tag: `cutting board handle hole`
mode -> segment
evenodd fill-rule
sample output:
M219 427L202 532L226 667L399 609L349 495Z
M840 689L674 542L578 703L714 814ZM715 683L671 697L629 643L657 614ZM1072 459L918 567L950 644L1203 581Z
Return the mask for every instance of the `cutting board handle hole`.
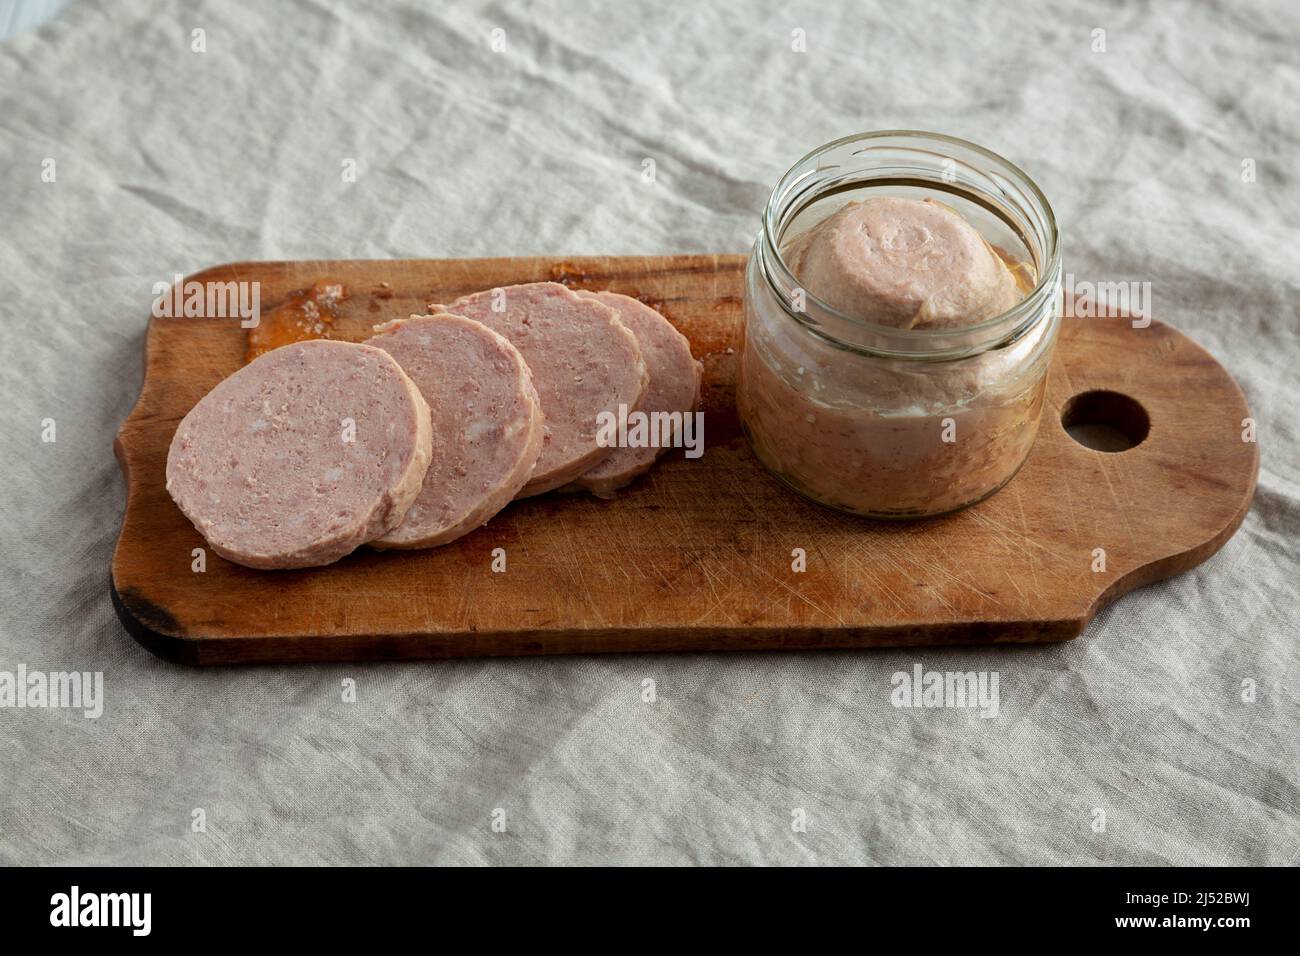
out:
M1109 390L1093 390L1077 394L1068 400L1061 412L1062 426L1077 443L1094 450L1112 453L1126 451L1142 443L1150 432L1150 418L1141 404L1129 396Z

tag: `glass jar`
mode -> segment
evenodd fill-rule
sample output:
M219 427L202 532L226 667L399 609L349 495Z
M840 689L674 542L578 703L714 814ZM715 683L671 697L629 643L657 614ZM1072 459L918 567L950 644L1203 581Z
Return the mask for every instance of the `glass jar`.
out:
M848 137L818 148L792 167L773 189L746 271L744 334L737 387L738 408L751 446L764 465L799 493L826 506L876 518L916 518L952 511L979 502L1010 480L1026 459L1037 431L1048 368L1060 320L1061 260L1056 223L1048 201L1027 175L1006 160L976 145L944 135L911 131L883 131ZM901 328L878 324L840 312L800 287L782 252L793 239L850 201L881 196L940 200L974 227L1009 267L1024 297L1013 308L969 326L956 328Z

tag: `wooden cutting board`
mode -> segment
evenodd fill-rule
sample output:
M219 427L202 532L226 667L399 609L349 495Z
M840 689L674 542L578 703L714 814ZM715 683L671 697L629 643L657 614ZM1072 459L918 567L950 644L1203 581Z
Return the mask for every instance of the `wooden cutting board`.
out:
M207 551L205 571L195 572L193 552L205 543L163 488L167 448L180 419L207 391L242 364L246 333L233 318L152 318L147 330L143 391L114 446L126 477L127 507L112 563L113 601L129 633L164 657L195 664L627 651L682 651L1061 641L1077 636L1100 607L1131 589L1188 569L1214 553L1242 522L1255 488L1259 451L1241 436L1249 410L1236 383L1212 357L1186 337L1158 321L1138 330L1126 319L1067 319L1063 325L1038 438L1027 464L1008 486L985 502L954 515L911 523L874 522L827 510L799 498L758 464L742 436L733 402L742 305L743 255L661 257L245 263L215 267L191 281L259 281L263 311L323 278L346 284L334 337L362 341L373 325L479 289L544 279L634 295L656 307L686 335L704 366L705 455L692 461L675 452L613 502L557 493L513 504L484 527L448 546L421 552L357 552L331 567L266 573L236 566ZM1092 450L1070 438L1060 416L1076 395L1104 389L1136 399L1149 418L1149 434L1138 446L1116 454ZM1102 416L1123 414L1104 398L1090 403ZM806 571L793 571L795 548L806 552ZM495 548L504 550L505 572L493 571Z

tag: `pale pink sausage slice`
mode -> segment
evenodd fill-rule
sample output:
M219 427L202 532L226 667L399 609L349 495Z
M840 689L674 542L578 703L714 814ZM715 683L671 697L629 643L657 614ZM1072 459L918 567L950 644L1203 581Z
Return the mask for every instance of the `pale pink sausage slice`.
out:
M450 314L396 320L380 327L368 343L392 355L421 390L431 410L432 452L422 489L400 525L369 544L378 548L424 548L448 543L481 526L510 502L530 477L543 443L543 413L527 366L517 348L481 323Z
M264 354L217 385L180 422L170 447L166 471L168 492L218 555L248 567L268 569L311 567L330 563L396 526L418 494L430 456L430 412L419 390L389 354L374 347L317 339L288 345Z
M609 305L617 311L621 320L636 336L647 367L649 385L637 409L648 414L667 413L690 414L698 404L702 367L693 357L688 340L656 310L629 296L606 291L578 293ZM667 447L627 447L615 449L573 483L598 495L608 495L623 487L648 470Z
M504 336L521 352L530 369L545 418L545 443L531 478L516 497L527 497L555 489L579 477L609 452L597 443L598 416L604 411L617 415L619 404L633 410L647 388L648 378L638 342L611 307L590 298L585 298L557 283L534 283L488 290L463 297L448 305L431 306L431 311L444 311L478 321Z

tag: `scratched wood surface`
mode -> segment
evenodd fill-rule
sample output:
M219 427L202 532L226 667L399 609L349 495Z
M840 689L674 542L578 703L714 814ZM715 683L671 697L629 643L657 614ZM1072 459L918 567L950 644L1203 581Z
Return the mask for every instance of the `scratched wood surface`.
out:
M149 319L142 393L114 446L127 479L127 506L112 565L112 598L129 632L159 654L192 664L624 651L824 648L1066 640L1078 634L1100 606L1135 587L1180 572L1207 558L1234 533L1250 504L1258 466L1257 445L1240 440L1247 404L1231 377L1199 346L1159 321L1142 330L1121 319L1065 320L1036 447L1018 477L988 501L955 515L913 523L871 522L820 508L795 495L759 466L742 437L733 402L744 257L697 255L668 257L246 263L216 267L190 279L260 281L263 311L323 278L345 283L350 293L337 319L336 338L362 340L374 325L478 289L543 279L640 296L681 329L704 364L705 456L692 461L675 452L613 502L557 493L513 504L484 527L449 546L422 552L358 552L330 567L292 572L259 572L208 555L205 573L191 571L192 551L205 543L165 493L166 450L181 417L214 385L241 365L245 336L236 319ZM1084 448L1065 433L1060 411L1074 395L1097 389L1117 390L1139 401L1150 417L1150 434L1138 447L1114 455ZM807 571L792 571L794 548L806 549ZM495 548L506 550L506 573L491 571ZM1097 548L1105 550L1105 571L1095 571Z

